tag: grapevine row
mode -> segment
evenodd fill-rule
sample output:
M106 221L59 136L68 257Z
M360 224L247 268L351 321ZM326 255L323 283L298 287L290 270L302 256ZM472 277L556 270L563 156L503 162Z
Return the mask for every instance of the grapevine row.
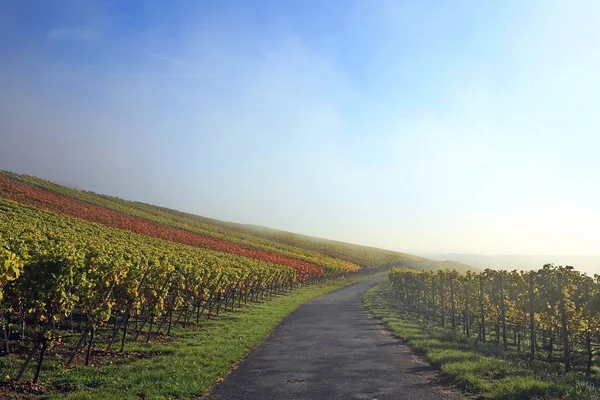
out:
M108 350L119 345L122 351L127 340L137 340L141 337L149 341L163 329L167 332L176 324L185 325L246 302L291 289L298 284L303 271L286 266L161 240L25 206L8 200L0 199L0 314L2 350L6 354L16 352L28 355L17 377L21 378L36 353L39 361L34 380L38 378L44 354L54 347L64 363L69 364L84 351L87 365L94 345L103 342ZM341 274L327 270L328 276L302 276L306 282Z
M448 327L478 341L485 342L491 339L506 350L513 349L524 358L562 364L567 372L575 368L583 370L590 375L600 347L600 276L589 277L568 266L564 267L548 264L538 271L504 271L486 270L481 273L460 274L455 271L424 272L394 269L389 275L394 298L398 305L443 327Z

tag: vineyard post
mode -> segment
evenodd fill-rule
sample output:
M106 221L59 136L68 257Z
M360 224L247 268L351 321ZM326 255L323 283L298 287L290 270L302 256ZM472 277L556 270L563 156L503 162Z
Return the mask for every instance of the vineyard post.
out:
M177 325L180 321L182 316L186 315L190 309L190 296L191 298L191 312L196 311L196 323L199 323L200 304L201 300L199 295L192 294L185 300L185 306L182 306L173 325ZM185 326L186 321L182 322L182 327L186 327ZM175 309L173 310L178 312Z
M252 302L258 302L261 289L261 285L263 284L262 280L257 280L253 286L250 298L251 303ZM298 287L303 287L305 286L305 282L303 281L298 283Z
M190 313L190 308L189 306L184 308L184 319L182 325L182 327L185 327L185 325L191 323L192 315L191 311Z
M127 311L123 316L121 321L118 327L113 330L113 334L111 338L107 347L106 351L109 351L117 336L121 329L124 325L129 317L129 313ZM116 321L115 324L116 326Z
M138 329L136 325L137 332L133 340L133 341L137 341L146 324L150 317L150 311L148 306L144 305L143 309L142 310L142 314L146 316L145 317Z
M404 297L403 302L406 309L409 305L410 289L408 283L407 285L407 281L406 277L402 277L402 284Z
M560 303L559 305L561 317L561 327L563 343L564 353L565 371L570 373L571 367L570 352L569 347L568 328L567 324L566 301L564 291L564 277L562 273L559 273L558 278L558 287L560 295Z
M591 336L591 332L589 326L588 329L586 333L586 350L587 354L586 365L586 375L590 376L594 354L592 347Z
M432 276L431 292L432 294L432 318L435 322L436 316L436 291L435 280L435 276Z
M445 314L444 293L444 284L443 275L444 274L440 275L440 295L441 315L441 326L445 328Z
M266 299L270 297L272 293L273 284L274 278L271 278L268 282L263 293L264 293L263 298L264 299ZM311 285L313 285L317 284L317 277L313 277L311 280Z
M247 285L248 281L248 278L246 277L243 282L241 286L240 285L240 290L239 294L237 298L238 302L238 308L241 308L241 303L243 296L244 298L245 289Z
M237 304L237 308L241 308L242 306L242 297L244 294L244 285L246 285L246 281L244 278L244 282L240 285L237 295L233 301L233 305L235 308L235 303L237 299L238 306Z
M6 355L10 354L9 333L10 335L9 328L9 324L5 315L1 300L0 301L0 317L2 325L3 336L5 343Z
M44 356L47 349L47 344L48 340L46 336L44 334L41 339L42 343L41 344L41 348L36 369L33 380L33 384L37 384L41 370Z
M158 296L157 299L160 299L163 295L167 288L169 282L172 276L171 272L166 278L164 283ZM149 329L146 340L147 344L150 341L155 314L151 314L151 317ZM160 318L161 314L158 314L159 318Z
M506 351L508 347L507 345L506 322L506 309L504 291L503 280L503 276L499 274L498 280L500 300L501 314L500 319L501 317L502 331L502 336L503 346Z
M277 292L279 275L278 273L273 279L271 284L271 288L270 295L275 296L273 295L277 295ZM318 277L318 282L316 283L321 283L321 277Z
M169 310L169 318L167 331L167 335L171 336L172 319L172 310Z
M241 304L242 300L245 295L247 286L249 281L249 276L247 276L244 280L244 281L240 288L240 292L238 298L238 308L241 308Z
M241 285L241 281L238 281L238 282L231 292L231 298L230 296L231 303L229 306L230 311L233 311L235 306L235 302L238 291ZM227 305L226 308L227 310Z
M244 300L244 304L247 305L249 301L252 302L252 298L254 295L255 288L256 284L253 280L249 280L248 285L245 291Z
M258 280L253 283L247 296L248 297L250 302L254 302L256 301L255 299L257 295L259 282ZM298 280L296 288L297 286L298 288L302 285L301 284Z
M215 292L223 277L223 275L220 275L219 279L217 281L212 287L209 291L209 297L204 303L201 311L200 314L201 315L203 314L209 302L211 302L211 306L209 312L207 316L208 320L210 317L210 313L212 310L212 299Z
M470 337L470 326L469 322L470 318L469 301L469 288L468 281L465 281L464 289L465 303L464 305L465 309L465 316L464 323L467 337Z
M25 339L25 329L26 327L25 316L24 312L25 314L24 308L21 312L21 317L20 315L21 321L21 326L20 339L23 340Z
M114 342L119 331L123 328L124 330L122 341L121 353L123 351L125 340L127 328L128 321L129 321L134 302L134 299L129 299L127 308L124 317L121 321L121 323L117 331L113 336L110 341L107 347L107 351L110 350L113 343ZM137 286L136 293L139 293L147 277L148 271L146 271ZM136 328L137 326L137 319L136 321Z
M591 329L592 323L591 312L588 312L586 317L587 321L586 331L585 338L586 343L585 343L587 355L586 364L586 375L591 375L591 370L594 353L593 352L591 339ZM590 295L589 290L589 283L587 280L585 283L585 298L589 298Z
M229 307L230 300L234 299L236 288L236 286L232 286L234 287L230 287L225 294L224 309L225 312L227 312L230 306ZM230 309L233 310L233 308Z
M421 285L423 289L423 296L425 311L425 317L428 321L430 316L428 298L428 287L426 284L426 278L424 274L422 277L422 285Z
M455 306L454 286L454 282L453 275L452 272L449 279L450 287L451 308L451 319L452 329L456 331Z
M231 292L231 296L229 297L225 303L225 310L226 312L228 307L229 307L230 311L233 311L233 309L235 306L235 298L238 290L241 284L241 281L238 281L238 282L235 286L230 292ZM231 301L231 305L228 306L229 301L230 299Z
M124 348L126 340L127 333L129 320L130 319L130 315L131 314L127 313L124 325L123 326L123 332L121 340L121 344L120 351L121 353L124 352Z
M91 332L90 339L86 355L85 366L88 366L89 364L95 334L96 326L97 322L92 319L90 325L90 317L88 314L87 318L88 326L92 325L91 326ZM115 285L114 281L109 288L105 293L102 298L101 305L104 305L109 299Z
M211 300L211 305L209 308L208 315L210 318L210 314L211 314L215 304L215 302L217 306L216 311L216 316L220 315L219 314L221 302L221 299L223 295L222 291L218 291L215 298L214 297L214 301Z
M69 360L67 362L66 367L70 366L74 359L81 346L83 345L84 339L87 337L88 333L87 327L85 331L82 335L78 343L75 347L71 353Z
M422 286L418 284L417 284L415 290L416 288L416 304L415 309L417 313L417 314L421 314L422 304ZM420 281L420 279L414 279L415 282Z
M35 354L42 343L43 339L44 338L47 331L50 327L50 325L46 324L40 335L40 338L36 343L34 347L29 354L25 362L21 368L16 378L16 381L19 381L22 377L25 371L29 365L34 355Z
M256 283L258 284L255 286L255 290L253 294L252 301L255 302L259 302L261 299L264 288L263 286L267 283L263 280L260 281ZM302 282L302 287L304 287L308 285L308 280L306 280Z
M530 327L529 325L530 333L530 357L532 361L535 357L536 348L535 327L534 304L534 291L535 279L534 272L530 272L529 277L529 319Z
M173 307L173 301L172 300L169 304L169 306L165 307L166 312L162 315L159 314L159 321L155 334L157 334L162 330L162 326L169 320L173 310L172 305Z
M268 298L271 294L273 282L273 278L270 278L267 283L263 289L262 298L264 300ZM310 285L313 285L317 283L316 281L317 277L312 277L310 281Z
M252 278L251 280L252 275L249 274L248 278L247 279L247 283L245 284L244 291L243 300L244 298L244 304L247 305L249 297L253 293L253 289ZM292 290L290 285L290 291Z
M483 298L484 293L483 292L483 275L479 275L479 302L481 318L481 338L482 342L486 342L485 316L485 314Z
M109 318L109 322L111 318L112 320L113 318L113 324L112 333L111 337L117 336L116 335L118 331L117 328L118 325L120 328L120 323L119 325L117 324L118 320L117 312L116 311L114 312L111 311L111 315ZM107 323L108 325L108 322Z
M192 313L195 309L196 315L196 322L198 325L200 317L201 300L202 298L201 293L203 292L203 288L201 287L196 296L196 294L192 295ZM186 311L190 308L189 303L186 303L185 307L182 307L181 311L178 316L175 322L175 325L177 325L179 321L181 316L184 312L184 310Z
M409 281L408 277L406 277L405 282L405 290L406 296L405 303L405 309L410 310L414 302L413 300L414 298L414 293L413 288Z
M284 277L282 273L278 274L278 279L276 287L276 295L279 295L284 293L284 285L283 283L285 278ZM327 277L323 278L323 282L324 281L329 279L329 277Z
M550 330L549 335L549 343L548 360L551 362L553 362L553 358L554 342L555 332L552 330Z
M90 361L91 357L91 353L95 334L95 325L91 324L90 334L90 338L87 349L85 361L85 366L89 366Z

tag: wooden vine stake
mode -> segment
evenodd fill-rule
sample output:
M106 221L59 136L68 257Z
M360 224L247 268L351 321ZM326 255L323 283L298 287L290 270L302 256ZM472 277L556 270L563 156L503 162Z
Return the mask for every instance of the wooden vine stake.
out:
M564 354L565 371L570 373L571 366L568 331L566 305L564 290L564 277L562 273L558 275L558 286L560 298L560 302L559 306L561 318L561 330L563 342Z
M535 273L531 272L529 275L529 318L530 340L530 358L532 361L535 357L536 351L535 324L534 304L535 298L535 293L534 289L535 281Z
M484 301L483 302L484 296L483 279L483 275L479 275L479 300L481 324L480 336L482 342L486 342L485 316Z
M506 351L508 348L507 342L506 325L506 310L505 297L504 293L503 278L501 274L498 278L499 294L500 300L501 316L500 314L502 333L502 337L503 347Z
M456 330L455 306L454 285L454 280L452 275L450 275L449 284L450 282L450 290L451 310L451 318L452 330Z

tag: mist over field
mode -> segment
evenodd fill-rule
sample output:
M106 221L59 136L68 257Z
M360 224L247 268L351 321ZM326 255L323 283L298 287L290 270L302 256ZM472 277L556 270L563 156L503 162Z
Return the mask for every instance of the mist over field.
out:
M0 3L0 65L0 169L35 175L72 186L234 222L254 224L331 239L423 254L553 254L598 255L600 239L600 157L600 115L597 108L600 85L600 3L594 0L560 1L453 2L432 7L418 1L251 2L125 2L57 0L50 2L28 0ZM574 264L591 272L600 272L594 258L471 258L471 263L500 265L504 268L534 267L547 262Z
M541 268L546 264L550 264L566 266L567 265L572 266L576 269L589 275L600 274L600 256L559 255L492 255L470 254L455 254L420 254L423 256L437 260L449 260L461 262L472 266L482 270L488 268L500 270L536 270Z

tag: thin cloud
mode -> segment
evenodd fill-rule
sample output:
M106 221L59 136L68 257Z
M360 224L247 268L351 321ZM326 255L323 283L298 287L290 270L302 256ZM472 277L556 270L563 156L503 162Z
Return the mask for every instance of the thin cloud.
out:
M48 40L59 40L80 41L84 41L96 39L99 37L99 32L96 30L85 28L68 27L66 28L60 28L52 29L46 36Z
M166 56L165 56L151 52L143 51L145 52L140 52L143 54L150 57L169 63L174 65L183 66L187 66L190 64L189 63L183 60L178 59Z

